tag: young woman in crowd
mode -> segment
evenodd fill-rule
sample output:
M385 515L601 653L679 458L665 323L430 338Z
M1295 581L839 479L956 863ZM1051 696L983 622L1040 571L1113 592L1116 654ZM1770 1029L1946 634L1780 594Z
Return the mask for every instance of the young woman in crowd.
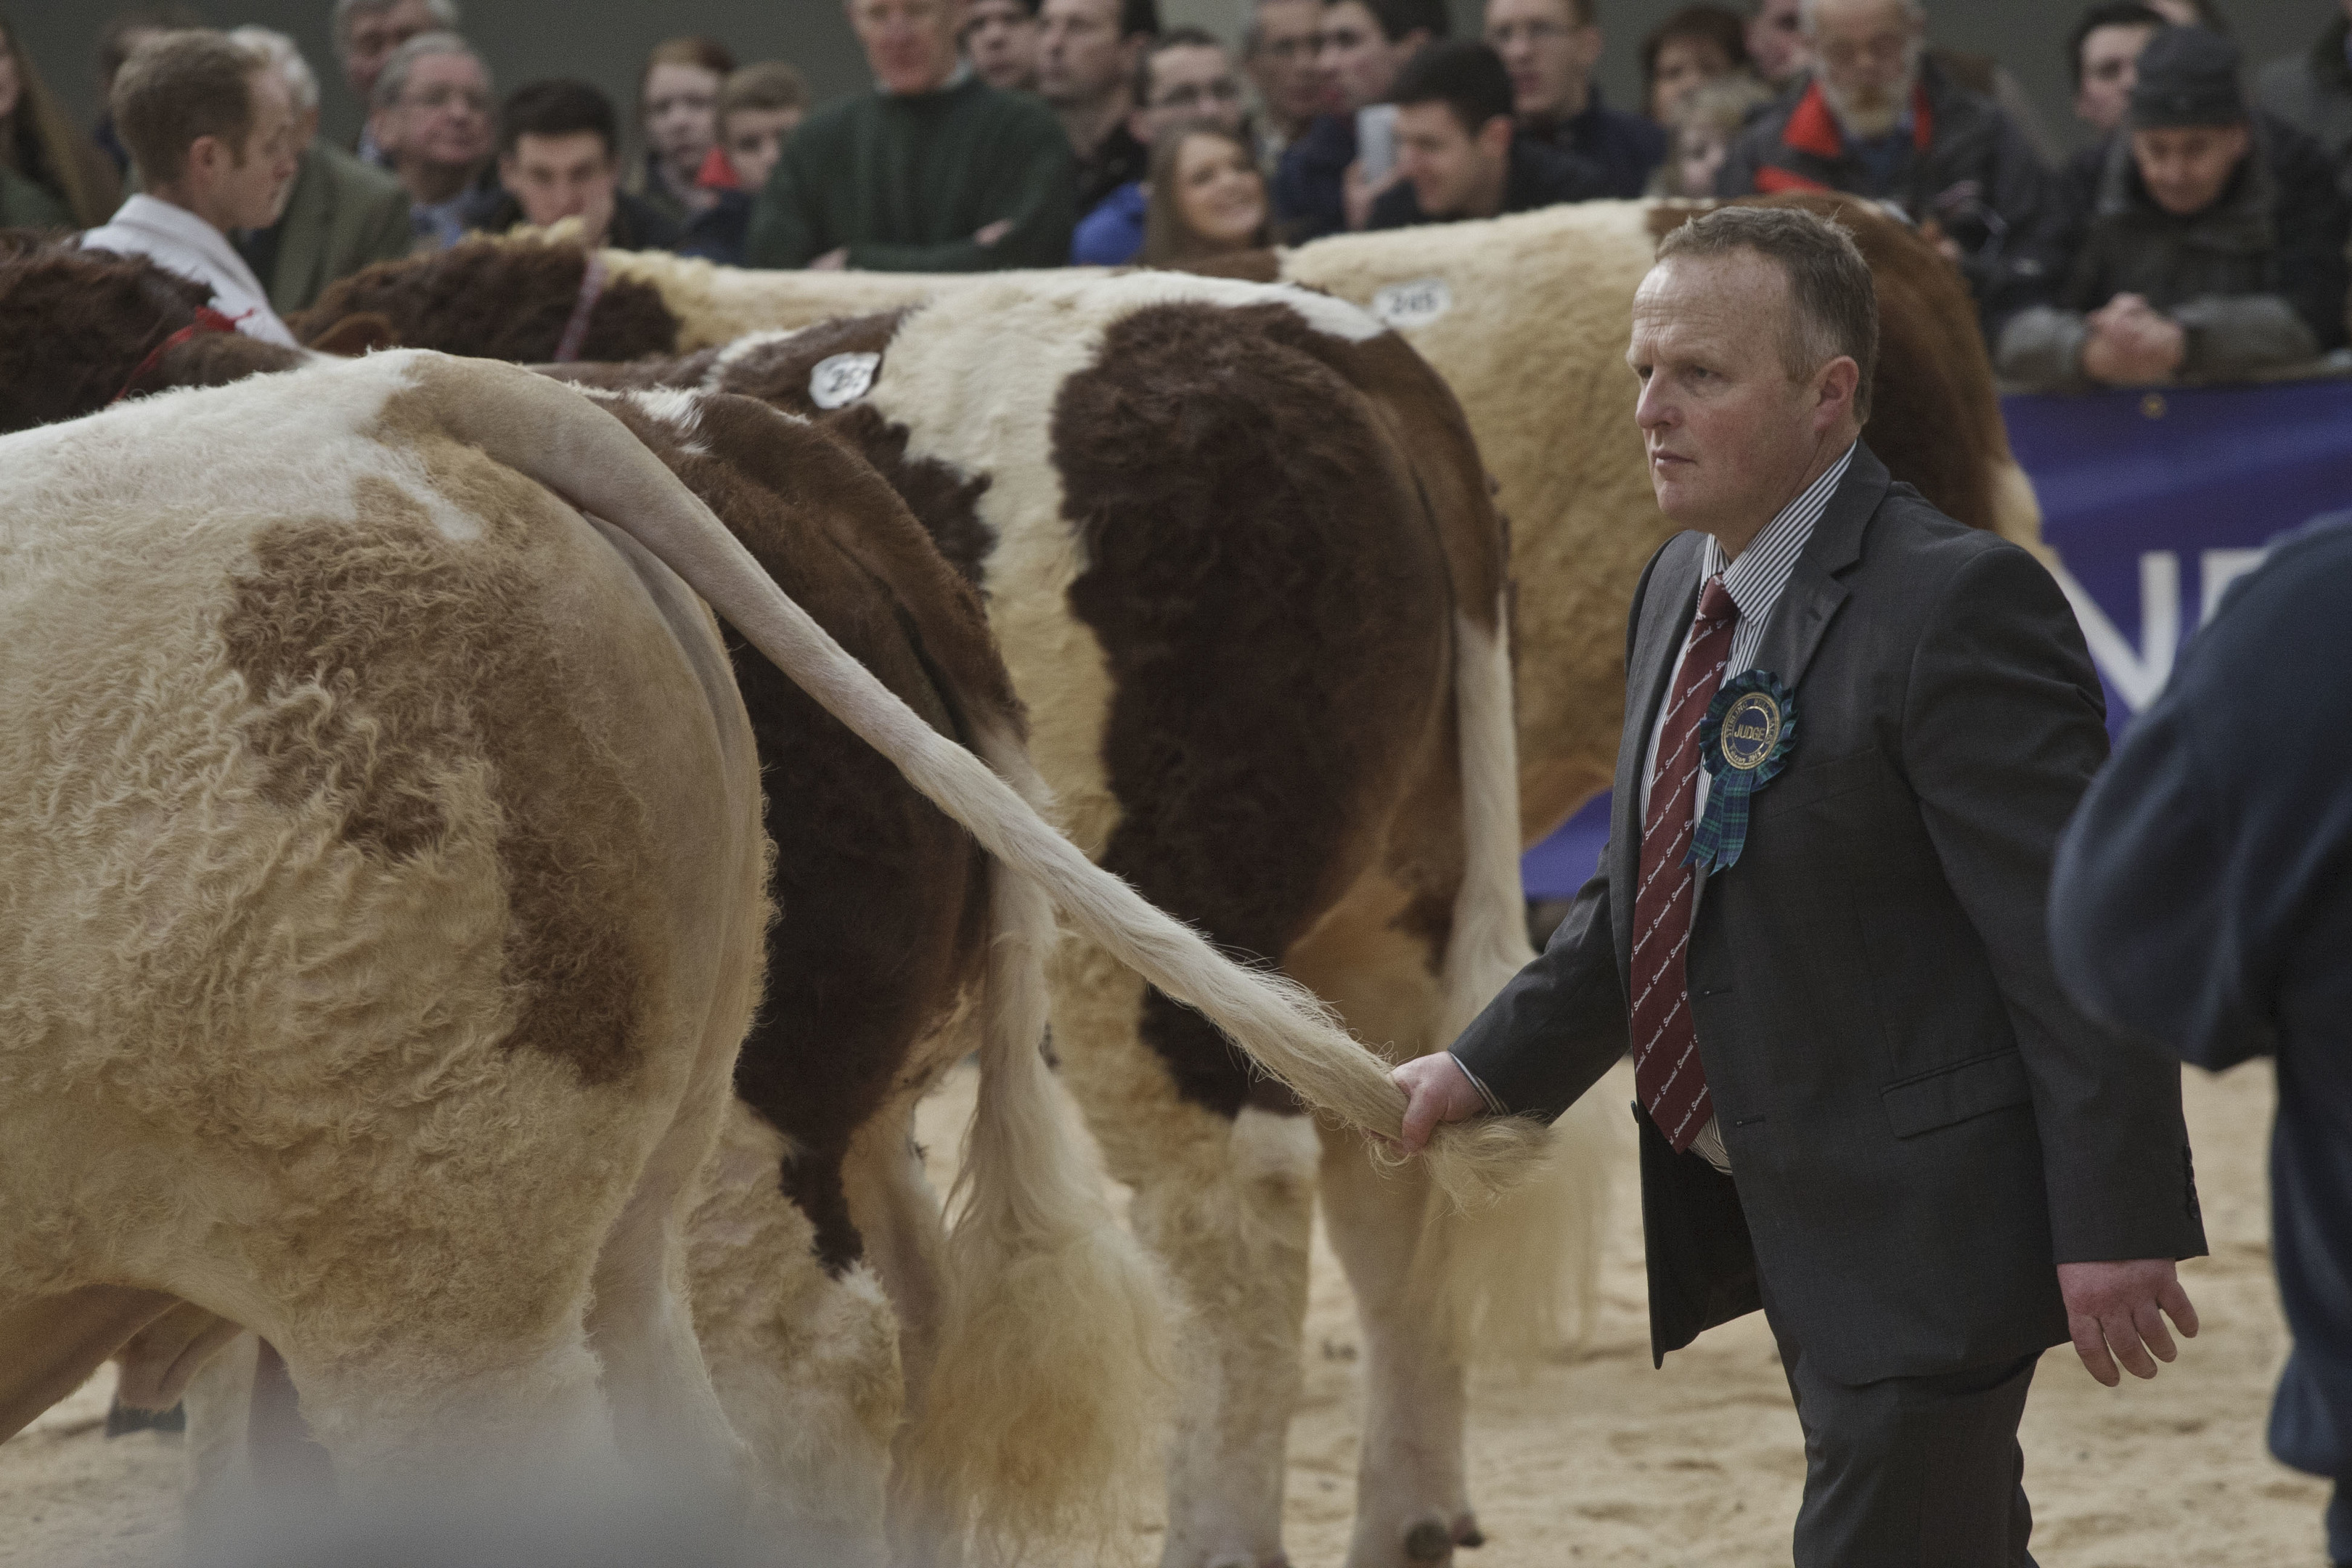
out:
M650 52L642 76L638 101L639 127L645 144L641 161L631 172L625 186L682 228L718 204L718 193L698 183L705 163L718 142L718 103L722 85L736 65L727 47L709 38L689 37L664 40Z
M5 18L0 16L0 226L80 230L104 225L120 201L119 184L104 156L74 132Z
M1687 97L1674 125L1669 154L1654 175L1648 194L1655 196L1704 198L1715 195L1715 182L1730 145L1754 111L1771 100L1770 91L1742 71L1706 83Z
M1708 83L1748 68L1744 18L1737 12L1718 5L1692 5L1675 13L1653 29L1643 41L1641 56L1644 89L1644 113L1657 124L1672 128L1691 95Z
M1149 191L1144 244L1136 260L1142 265L1177 266L1271 245L1267 185L1247 140L1209 123L1175 127L1155 142L1147 177Z

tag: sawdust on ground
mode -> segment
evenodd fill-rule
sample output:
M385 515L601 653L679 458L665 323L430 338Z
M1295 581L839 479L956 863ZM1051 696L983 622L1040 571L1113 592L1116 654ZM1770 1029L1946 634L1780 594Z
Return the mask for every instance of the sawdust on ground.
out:
M1636 1193L1627 1178L1612 1194L1601 1312L1585 1345L1537 1364L1474 1373L1469 1473L1488 1545L1459 1555L1468 1568L1758 1568L1784 1563L1803 1469L1801 1437L1769 1334L1759 1316L1717 1330L1654 1372L1647 1355ZM2106 1391L2091 1381L2063 1346L2044 1357L2024 1426L2028 1489L2035 1506L2034 1552L2045 1568L2297 1568L2324 1563L2319 1523L2326 1486L2275 1465L2262 1445L2269 1392L2287 1346L2268 1260L2265 1159L2273 1087L2267 1063L2254 1063L2217 1079L2190 1071L2186 1094L2212 1256L2183 1267L2205 1331L2155 1383ZM176 1537L177 1440L151 1434L103 1438L104 1375L0 1449L0 1568L97 1561L136 1568L169 1561ZM1307 1393L1291 1436L1286 1546L1299 1568L1336 1568L1346 1553L1362 1398L1356 1325L1338 1266L1318 1237L1307 1336ZM971 1087L962 1075L926 1110L927 1142L951 1151ZM1142 1527L1137 1557L1156 1556L1157 1529ZM1631 1176L1630 1134L1618 1168Z

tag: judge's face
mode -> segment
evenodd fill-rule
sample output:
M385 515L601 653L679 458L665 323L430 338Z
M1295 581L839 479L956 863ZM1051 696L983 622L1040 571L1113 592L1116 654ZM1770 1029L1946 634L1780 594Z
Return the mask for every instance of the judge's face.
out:
M1658 507L1674 523L1714 533L1733 554L1794 494L1819 446L1813 382L1790 377L1782 337L1794 309L1784 271L1752 250L1710 257L1671 257L1653 268L1636 292L1628 359L1640 382L1636 414Z

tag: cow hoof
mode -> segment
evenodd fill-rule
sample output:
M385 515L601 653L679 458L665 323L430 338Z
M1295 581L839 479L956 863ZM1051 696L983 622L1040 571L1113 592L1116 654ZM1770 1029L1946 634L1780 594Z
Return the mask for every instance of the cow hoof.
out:
M110 1438L149 1430L163 1433L184 1433L186 1426L185 1406L176 1404L167 1410L155 1411L124 1404L119 1399L110 1403L103 1435Z
M1465 1513L1458 1518L1454 1526L1453 1538L1456 1547L1481 1548L1486 1542L1473 1514Z
M1404 1554L1408 1563L1418 1564L1443 1563L1450 1558L1455 1542L1454 1534L1445 1524L1434 1520L1425 1520L1409 1529L1404 1540Z

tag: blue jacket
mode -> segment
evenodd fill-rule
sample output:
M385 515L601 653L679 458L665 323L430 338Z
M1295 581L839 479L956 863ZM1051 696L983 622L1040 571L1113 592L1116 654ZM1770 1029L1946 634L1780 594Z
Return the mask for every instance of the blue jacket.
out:
M2060 978L2084 1011L2175 1056L2216 1071L2265 1053L2276 1057L2279 1109L2272 1152L2274 1262L2294 1346L2273 1407L2270 1444L2283 1462L2318 1474L2352 1479L2352 666L2345 659L2345 605L2352 592L2352 512L2318 520L2280 542L2263 566L2234 586L2215 619L2188 647L2158 702L2141 716L2076 812L2055 860L2049 925Z
M1073 234L1069 261L1076 266L1120 266L1132 262L1143 245L1149 200L1143 182L1136 181L1117 187L1077 223Z

